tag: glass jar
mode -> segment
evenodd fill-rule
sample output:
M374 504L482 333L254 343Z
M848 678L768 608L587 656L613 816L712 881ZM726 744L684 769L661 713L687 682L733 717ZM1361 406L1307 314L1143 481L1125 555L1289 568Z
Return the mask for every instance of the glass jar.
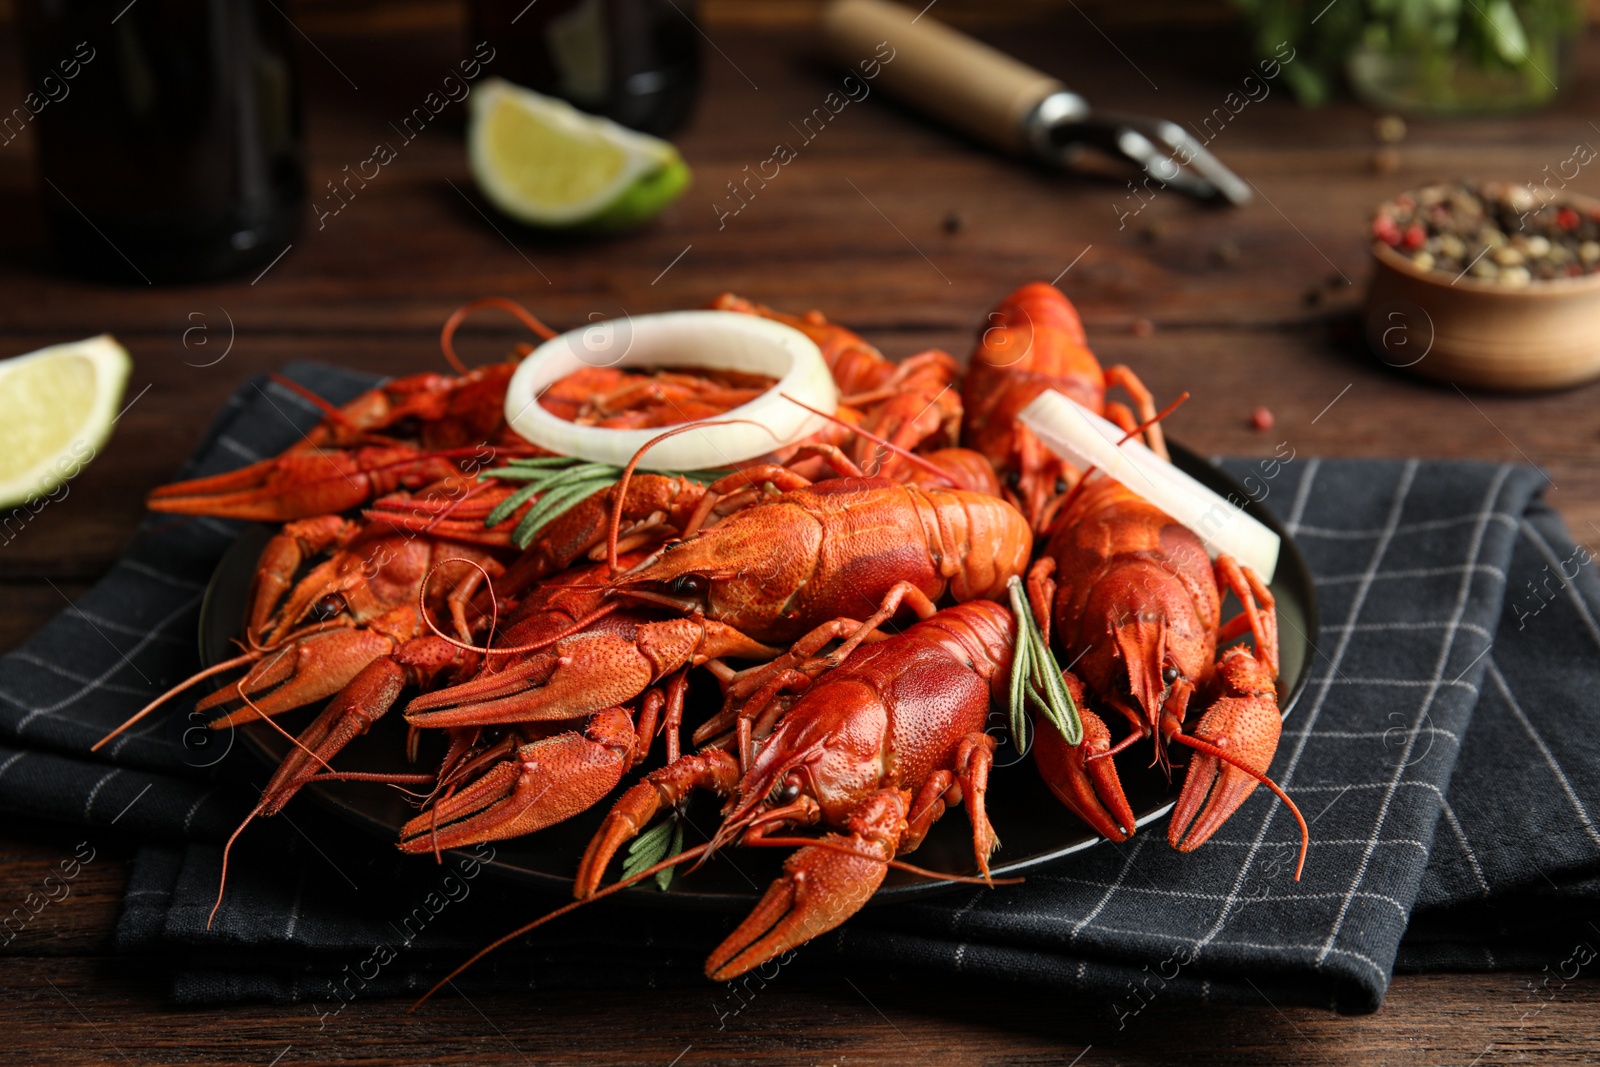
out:
M1412 4L1398 3L1386 18L1370 20L1346 57L1346 73L1353 92L1364 102L1385 110L1420 116L1484 116L1522 112L1550 104L1573 76L1577 34L1582 25L1581 5L1570 0L1475 0L1440 4L1429 2L1421 6L1435 10L1435 16L1405 17ZM1457 9L1451 17L1436 17L1440 8Z

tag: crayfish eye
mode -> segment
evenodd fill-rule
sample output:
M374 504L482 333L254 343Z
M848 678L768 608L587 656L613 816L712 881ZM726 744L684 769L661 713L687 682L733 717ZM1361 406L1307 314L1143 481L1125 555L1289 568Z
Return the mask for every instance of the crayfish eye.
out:
M674 583L675 591L688 595L699 595L705 591L707 584L705 579L696 575L682 575Z
M1163 669L1162 676L1163 682L1169 686L1175 683L1179 676L1179 671L1173 666L1169 665Z
M311 612L318 621L328 621L340 615L346 608L346 603L343 597L336 593L330 593L318 600L312 607Z
M791 773L785 779L773 796L773 802L778 805L785 805L790 804L797 800L801 794L803 787L798 776Z

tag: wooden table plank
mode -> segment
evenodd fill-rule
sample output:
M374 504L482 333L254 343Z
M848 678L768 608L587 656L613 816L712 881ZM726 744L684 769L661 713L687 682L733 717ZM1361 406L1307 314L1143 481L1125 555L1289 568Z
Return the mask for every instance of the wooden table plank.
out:
M336 1016L323 1021L312 1005L248 1005L190 1011L153 1005L130 961L93 956L9 959L0 978L0 993L10 1010L35 1022L0 1045L0 1064L77 1065L123 1062L182 1064L241 1064L358 1062L366 1064L617 1063L711 1067L739 1063L782 1065L1031 1064L1355 1064L1416 1065L1528 1062L1550 1065L1592 1063L1600 985L1573 982L1538 1009L1523 976L1507 974L1417 976L1398 980L1382 1013L1358 1018L1295 1007L1150 1004L1118 1031L1113 1010L1094 997L1046 996L1006 989L950 991L861 980L807 989L785 988L781 974L768 988L755 990L740 1013L728 1015L729 992L718 987L663 993L595 991L442 998L408 1018L405 1000L353 1000Z
M626 305L637 311L696 304L717 288L737 287L778 302L811 301L849 322L973 323L1015 279L1056 275L1087 243L1097 246L1085 278L1068 281L1092 326L1143 315L1163 324L1279 324L1324 314L1304 308L1304 291L1339 270L1359 286L1367 274L1364 223L1371 205L1407 185L1482 168L1484 143L1495 143L1494 171L1513 180L1534 180L1593 132L1581 116L1596 111L1597 93L1582 86L1561 111L1511 123L1417 124L1395 176L1372 174L1370 115L1352 106L1324 109L1311 124L1282 91L1243 111L1215 146L1270 197L1239 211L1218 211L1167 192L1120 231L1116 209L1128 192L1118 183L1069 179L1013 165L915 118L878 94L845 110L809 145L792 128L838 84L838 74L796 55L788 38L729 30L726 49L768 80L765 92L752 91L730 67L711 61L703 112L681 139L698 183L659 223L630 238L580 244L501 226L505 237L486 227L463 195L470 187L450 111L321 228L313 221L287 258L255 286L249 280L155 291L70 283L33 269L44 259L37 224L0 234L0 278L11 295L0 330L78 333L99 327L180 334L190 312L220 303L242 332L415 330L427 334L459 303L485 293L510 291L560 323ZM389 124L418 101L455 52L448 46L364 44L336 61L365 87L356 94L313 65L312 186L324 205L337 205L325 185L367 156L377 140L399 141ZM1235 84L1226 64L1155 94L1132 72L1082 38L1016 38L1126 107L1163 110L1180 121L1199 121ZM779 140L798 144L799 157L720 230L713 203L737 206L726 187L767 158ZM23 217L31 180L21 141L0 157L0 190ZM1232 269L1210 263L1210 253L1223 238L1235 241L1245 257ZM967 222L961 234L945 235L940 224L953 209ZM1160 218L1165 237L1151 246L1137 232ZM689 244L695 249L657 285L650 282ZM1582 173L1573 188L1600 192L1595 174ZM795 262L829 263L830 271L796 272ZM396 260L427 267L402 273L382 270ZM876 212L881 205L904 236Z

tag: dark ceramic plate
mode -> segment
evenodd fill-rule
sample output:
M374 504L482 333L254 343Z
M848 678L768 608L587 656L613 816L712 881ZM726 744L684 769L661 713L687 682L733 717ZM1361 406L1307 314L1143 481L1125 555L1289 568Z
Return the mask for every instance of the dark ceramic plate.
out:
M1003 743L991 779L987 809L1004 847L995 856L994 875L1010 875L1035 869L1092 846L1099 840L1047 790L1029 758L1016 759L1013 748ZM1287 716L1304 690L1318 623L1311 576L1292 538L1268 510L1251 500L1245 509L1284 539L1272 589L1280 616L1282 709ZM639 902L719 908L748 905L778 873L785 850L731 848L691 874L676 877L665 893L648 884L623 893ZM248 529L220 561L207 592L200 619L201 656L207 666L234 653L255 562L274 528L258 526ZM569 887L577 862L610 805L608 800L567 822L523 838L495 843L495 867L505 874L556 888ZM381 841L397 841L399 827L416 812L397 788L361 783L328 783L306 789L317 803L365 827ZM404 762L405 723L396 710L344 750L337 764L345 771L412 772L437 764L443 746L424 746L418 766ZM1138 744L1116 758L1118 771L1141 828L1167 815L1176 799L1177 786L1150 764L1149 744ZM945 814L910 860L928 869L957 875L975 874L969 826L964 807ZM1217 492L1250 501L1249 494L1226 473L1188 451L1174 445L1173 463ZM891 869L874 901L900 900L955 886ZM275 768L290 744L275 730L259 722L239 730L247 749ZM703 795L690 805L686 844L697 843L718 824L716 799ZM694 706L694 691L712 689L708 676L692 687L684 737L707 711ZM278 722L297 733L319 708L283 715ZM997 710L992 717L996 736L1003 736L1004 715ZM1238 608L1229 597L1224 618Z

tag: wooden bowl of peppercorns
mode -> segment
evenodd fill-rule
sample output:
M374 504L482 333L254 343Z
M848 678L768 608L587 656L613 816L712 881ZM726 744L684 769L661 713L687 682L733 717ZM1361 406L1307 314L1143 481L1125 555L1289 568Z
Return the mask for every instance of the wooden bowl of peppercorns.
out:
M1375 269L1365 310L1367 339L1376 357L1390 365L1435 379L1498 390L1538 390L1572 386L1600 376L1600 201L1549 189L1489 182L1436 184L1397 197L1379 207L1372 224Z

